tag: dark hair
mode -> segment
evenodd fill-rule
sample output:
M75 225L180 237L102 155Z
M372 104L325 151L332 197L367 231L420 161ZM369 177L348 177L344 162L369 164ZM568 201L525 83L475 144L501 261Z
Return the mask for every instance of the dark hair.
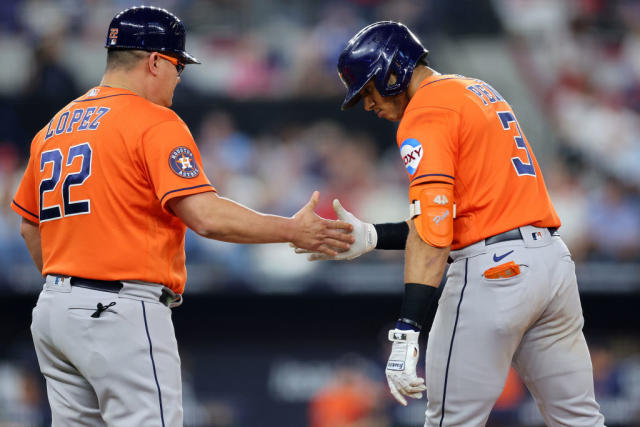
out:
M120 69L129 70L133 68L139 61L147 56L148 52L140 50L124 49L109 49L107 53L107 59L106 70Z

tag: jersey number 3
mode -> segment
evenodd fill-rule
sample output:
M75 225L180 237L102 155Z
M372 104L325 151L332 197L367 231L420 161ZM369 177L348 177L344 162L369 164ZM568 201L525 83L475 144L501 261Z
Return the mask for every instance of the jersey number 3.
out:
M531 155L522 134L518 123L514 115L511 111L501 111L497 113L503 128L506 132L511 129L511 123L514 123L516 128L517 134L514 138L517 148L520 149L525 150L528 159L528 163L524 162L518 157L513 157L511 160L516 171L519 176L525 175L536 176L535 168L533 164Z
M62 169L63 155L59 149L47 151L41 154L40 165L40 172L43 172L47 163L53 163L52 173L50 178L41 180L39 188L39 198L40 204L39 218L41 222L57 219L62 217L82 214L86 214L90 212L90 200L86 200L71 202L70 197L70 187L75 186L82 185L91 174L91 164L92 152L89 142L69 147L66 166L70 166L76 157L81 156L82 160L80 171L73 173L68 173L65 177L62 186L62 196L63 200L64 214L62 214L60 205L56 205L48 207L43 207L43 202L44 194L54 190L60 181Z

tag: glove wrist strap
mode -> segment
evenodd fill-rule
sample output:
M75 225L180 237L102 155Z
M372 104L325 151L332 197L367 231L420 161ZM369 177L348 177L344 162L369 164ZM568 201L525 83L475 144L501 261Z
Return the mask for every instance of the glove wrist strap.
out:
M419 336L419 332L413 331L407 331L401 330L393 329L388 331L388 337L389 341L394 342L410 342L408 341L416 342Z
M408 318L402 317L398 319L396 325L396 329L403 330L410 330L419 331L422 329L422 325L415 321Z
M373 224L377 234L377 238L376 249L397 250L404 250L406 246L406 242L409 231L409 227L406 221L396 223Z

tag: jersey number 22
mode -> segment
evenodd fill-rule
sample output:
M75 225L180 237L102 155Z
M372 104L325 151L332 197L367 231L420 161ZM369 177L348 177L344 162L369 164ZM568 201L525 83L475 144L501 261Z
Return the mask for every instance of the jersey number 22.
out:
M70 187L80 185L82 185L91 174L91 162L92 152L89 142L69 147L66 164L67 166L71 165L76 157L82 156L82 161L80 171L73 173L68 173L65 177L62 186L62 192L64 215L61 211L60 204L48 207L43 207L43 199L45 193L55 190L61 178L62 165L64 158L60 149L46 151L41 154L40 165L40 172L43 172L47 163L53 163L52 173L50 178L41 180L39 188L39 202L40 209L39 214L40 222L52 220L67 216L86 214L90 212L90 200L85 200L73 202L70 199Z

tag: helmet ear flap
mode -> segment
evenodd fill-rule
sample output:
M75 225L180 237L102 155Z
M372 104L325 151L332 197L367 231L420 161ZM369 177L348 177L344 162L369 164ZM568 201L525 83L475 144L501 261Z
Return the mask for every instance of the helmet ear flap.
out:
M402 92L406 88L405 81L407 73L407 70L403 68L400 64L397 59L397 50L392 59L389 67L390 71L390 75L387 81L387 92L390 94L396 94ZM395 76L395 81L391 84L391 79L392 75Z
M391 71L389 67L380 67L374 78L374 83L377 90L381 95L386 96L388 82L391 76Z
M406 71L397 60L397 48L390 60L388 66L384 68L384 72L379 73L376 77L376 87L382 96L389 96L396 95L404 90L405 87Z

